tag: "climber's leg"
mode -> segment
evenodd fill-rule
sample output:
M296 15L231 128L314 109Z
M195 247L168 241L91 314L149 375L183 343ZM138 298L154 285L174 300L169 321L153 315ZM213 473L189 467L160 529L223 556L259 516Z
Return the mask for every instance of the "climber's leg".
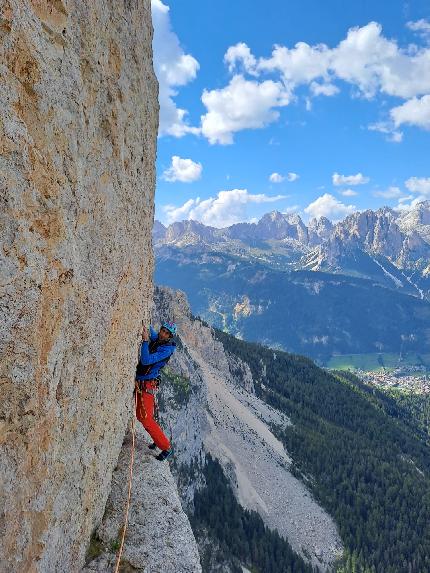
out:
M163 450L170 450L170 442L161 428L154 419L154 404L155 400L153 395L144 391L138 396L136 416L146 430L150 435L157 447Z

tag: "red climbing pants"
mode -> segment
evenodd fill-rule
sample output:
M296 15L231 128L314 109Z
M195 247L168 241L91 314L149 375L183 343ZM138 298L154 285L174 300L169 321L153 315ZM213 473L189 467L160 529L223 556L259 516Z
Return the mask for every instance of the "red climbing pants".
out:
M143 382L143 388L141 392L137 392L137 400L136 417L142 424L145 429L149 434L158 448L162 450L166 450L170 449L170 442L154 418L154 410L155 398L153 393L156 391L157 387L156 381L148 380Z

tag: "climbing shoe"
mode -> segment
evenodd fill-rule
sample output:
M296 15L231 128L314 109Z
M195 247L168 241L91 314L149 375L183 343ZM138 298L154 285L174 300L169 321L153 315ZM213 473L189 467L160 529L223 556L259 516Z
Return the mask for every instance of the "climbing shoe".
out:
M169 449L171 450L162 450L156 457L157 460L162 461L163 461L169 457L173 454L173 450Z
M153 442L152 444L148 445L148 448L151 450L155 450L157 447L155 443Z

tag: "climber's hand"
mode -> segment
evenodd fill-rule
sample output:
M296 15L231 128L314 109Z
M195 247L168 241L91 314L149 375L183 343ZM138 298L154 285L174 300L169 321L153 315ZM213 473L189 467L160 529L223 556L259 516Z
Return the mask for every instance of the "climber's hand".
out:
M149 341L149 332L146 326L142 326L142 341Z

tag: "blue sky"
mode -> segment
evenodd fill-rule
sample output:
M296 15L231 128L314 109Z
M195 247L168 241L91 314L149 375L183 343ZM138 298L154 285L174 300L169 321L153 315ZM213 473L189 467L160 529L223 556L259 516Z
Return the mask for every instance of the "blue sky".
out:
M242 221L254 220L267 211L298 212L304 219L324 215L336 221L354 211L386 205L404 209L430 196L430 4L421 0L342 2L338 0L280 0L267 3L244 1L152 0L154 29L154 64L160 84L160 130L158 142L156 217L165 223L191 218L219 227Z

